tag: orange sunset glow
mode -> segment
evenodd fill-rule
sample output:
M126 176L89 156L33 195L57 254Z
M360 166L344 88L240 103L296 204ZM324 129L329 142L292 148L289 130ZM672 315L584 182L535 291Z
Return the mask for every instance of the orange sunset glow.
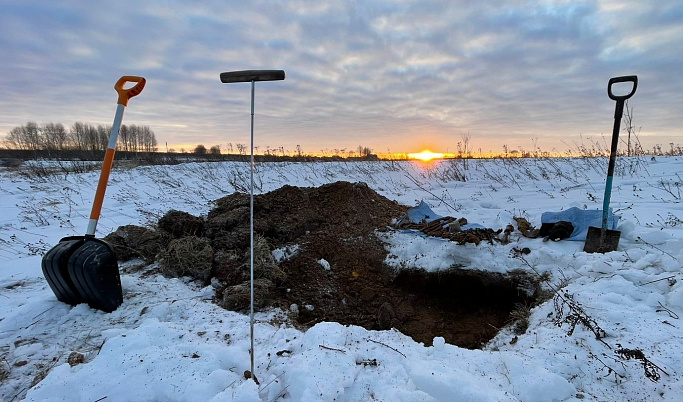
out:
M443 158L446 155L443 153L436 153L432 152L429 150L424 150L418 153L409 153L408 155L410 159L415 159L425 161L430 161L430 160Z

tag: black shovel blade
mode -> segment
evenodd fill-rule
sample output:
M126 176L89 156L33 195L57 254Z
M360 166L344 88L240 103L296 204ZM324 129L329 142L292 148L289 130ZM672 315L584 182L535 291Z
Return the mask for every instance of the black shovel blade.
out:
M73 281L76 288L90 306L106 312L112 312L123 302L121 282L116 255L112 247L105 241L91 237L86 237L81 245L70 256L67 264L69 275Z
M583 251L589 253L595 253L593 252L604 253L617 250L620 238L620 231L600 228L591 226L588 229L586 240Z
M112 247L105 241L91 237L68 237L61 240L59 244L43 258L43 270L49 283L59 300L70 304L87 303L92 307L107 312L112 312L123 302L121 282L116 255ZM63 291L66 283L69 287L69 291ZM50 256L53 250L56 251Z
M68 262L70 257L76 249L78 249L85 239L84 238L64 238L54 247L44 255L41 264L43 273L50 287L59 301L69 304L74 305L84 302L84 298L76 288L68 272Z

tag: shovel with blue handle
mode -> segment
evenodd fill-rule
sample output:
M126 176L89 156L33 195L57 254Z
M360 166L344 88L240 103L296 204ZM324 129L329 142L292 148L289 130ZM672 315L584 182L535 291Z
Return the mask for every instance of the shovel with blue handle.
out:
M602 223L600 228L589 226L584 247L584 251L590 253L598 252L601 253L616 251L619 243L621 232L616 230L608 229L608 219L613 177L617 153L620 124L623 114L624 102L635 94L637 87L638 79L635 75L610 78L608 85L608 94L609 98L616 101L613 132L612 136L610 156L608 168L602 212ZM615 95L612 90L612 84L630 82L633 84L630 94L622 95Z

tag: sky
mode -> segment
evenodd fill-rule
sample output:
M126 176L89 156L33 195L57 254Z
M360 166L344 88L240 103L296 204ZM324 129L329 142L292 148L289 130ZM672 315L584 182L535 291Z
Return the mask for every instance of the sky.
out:
M607 149L613 126L614 102L607 97L607 84L610 77L636 74L640 80L636 93L629 103L642 147L682 143L683 79L679 78L683 59L683 3L677 0L641 1L510 1L488 2L408 0L329 1L306 0L254 1L62 1L2 0L0 8L0 136L27 122L112 124L117 96L112 86L123 75L145 76L148 84L142 94L129 103L123 124L147 125L155 132L160 148L191 149L196 145L250 144L250 83L221 84L220 72L253 69L280 69L286 72L286 80L255 84L255 144L261 151L282 147L292 153L298 144L305 153L352 150L361 145L377 152L414 152L427 148L437 152L453 152L468 134L470 149L499 152L503 149L565 151L598 143ZM625 83L614 90L629 91Z

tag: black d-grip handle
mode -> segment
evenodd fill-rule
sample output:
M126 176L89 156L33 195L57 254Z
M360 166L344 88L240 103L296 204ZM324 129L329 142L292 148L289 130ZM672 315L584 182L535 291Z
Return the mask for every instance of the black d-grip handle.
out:
M617 101L623 101L632 97L635 93L637 88L638 80L637 75L632 75L630 76L624 76L611 78L608 83L608 95L610 99ZM633 86L631 92L626 95L617 96L612 93L612 85L616 83L620 83L622 82L632 82Z

